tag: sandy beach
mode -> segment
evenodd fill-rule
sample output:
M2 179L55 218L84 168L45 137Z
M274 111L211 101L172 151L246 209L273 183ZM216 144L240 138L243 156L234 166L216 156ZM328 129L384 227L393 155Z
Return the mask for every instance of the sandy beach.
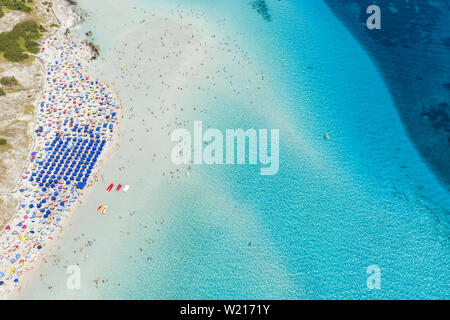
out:
M119 139L128 146L121 154L141 154L142 160L152 164L154 172L151 179L155 186L163 184L176 184L190 175L193 166L176 167L169 159L171 144L160 141L170 140L170 132L177 127L189 127L194 119L203 117L209 112L205 106L194 101L216 100L212 88L222 91L228 91L238 99L244 91L260 90L264 83L264 75L254 68L250 59L231 37L221 36L201 13L177 10L147 12L145 18L120 38L112 63L116 65L121 75L112 78L99 71L99 78L108 78L112 86L124 79L129 79L129 84L124 86L131 91L122 98L126 103L128 120L139 122L139 127L128 129L121 139L118 121L114 123L114 131L102 130L102 138L108 141L83 188L68 187L64 207L55 209L59 213L45 217L47 210L41 215L42 206L36 209L35 204L41 204L46 195L39 190L40 184L30 180L39 176L35 162L31 162L19 189L20 204L25 205L8 225L6 230L2 233L3 247L1 263L2 298L16 298L42 264L62 238L62 232L70 226L73 215L87 199L91 188L100 178L105 163L119 147ZM61 95L72 84L73 94L79 98L98 84L90 77L88 87L76 78L68 79L68 72L59 72L57 61L67 53L69 62L73 66L82 65L84 70L77 70L84 76L92 54L89 47L71 39L66 30L76 26L78 19L77 7L68 8L63 1L54 1L54 11L61 25L60 29L46 41L39 56L52 74L46 80L42 99L37 107L44 113L38 113L37 136L32 156L36 159L46 159L45 144L52 141L48 137L62 130L54 125L59 121L76 122L66 115L71 108L62 104L60 98L72 104L67 95ZM115 119L122 119L121 103L116 92L103 81L104 88L112 97ZM77 109L86 109L80 121L91 121L92 109L88 101L76 102ZM134 165L128 161L116 167L118 176L137 171L133 169ZM39 244L27 231L43 223L48 226L44 232L40 229ZM55 104L47 107L45 100L54 93L57 98ZM131 61L124 54L128 47L137 51ZM151 70L142 69L140 62L149 59ZM23 238L26 246L11 249L11 243L19 243ZM62 112L61 118L55 119L52 114L56 105L60 105L56 112ZM241 76L238 71L243 68L248 69L248 73ZM59 193L54 202L59 202L63 195ZM65 80L55 79L59 86L53 85L55 76ZM216 21L216 28L220 28L222 21ZM151 104L145 108L140 108L143 103ZM62 143L58 141L52 142L64 146L67 142ZM141 140L140 136L145 136L145 145ZM247 85L238 88L240 82ZM54 195L46 191L51 199ZM80 61L71 63L74 58ZM94 89L94 95L100 93ZM45 134L45 139L39 136Z
M53 10L61 26L53 35L42 41L41 53L37 56L44 62L46 75L42 96L37 107L35 127L35 138L29 164L22 177L17 189L17 197L19 201L19 209L0 235L0 299L15 299L51 251L65 228L70 224L70 220L76 209L98 178L104 164L117 147L119 136L118 120L122 115L117 94L106 85L90 77L85 69L94 53L87 45L72 40L67 31L79 22L77 7L69 6L66 1L54 1Z
M127 220L133 218L132 208L144 197L155 200L150 210L155 212L150 216L139 215L140 226L145 229L151 224L146 219L153 219L162 224L168 216L157 215L158 203L165 198L162 192L169 186L179 186L183 181L200 179L192 175L193 165L177 166L170 161L171 142L170 135L175 128L192 126L193 120L208 117L208 104L227 93L235 99L249 100L257 92L271 93L265 84L265 77L238 42L221 29L225 21L210 21L200 12L163 8L156 8L150 11L142 12L143 18L134 18L120 35L111 52L104 53L106 45L100 44L102 53L93 66L101 65L106 58L111 67L106 70L94 70L100 79L108 79L114 88L121 88L120 96L123 103L126 127L120 129L120 150L101 181L95 187L95 195L86 193L73 204L82 211L83 218L96 220L83 225L83 234L73 234L80 224L78 220L64 238L54 242L70 241L74 249L68 251L67 255L56 258L60 250L54 250L46 263L62 271L69 265L81 265L83 272L83 279L89 277L108 278L107 272L101 265L88 275L83 262L102 258L97 254L92 254L86 259L86 247L73 239L82 239L95 228L94 239L106 230L123 234L136 233L127 228ZM113 198L122 199L122 207L115 203L105 188L111 183L123 182L130 183L132 190L124 199L125 194ZM94 214L99 204L108 204L108 215ZM65 282L45 286L45 292L56 292L56 288L64 287ZM50 277L42 272L40 279L42 284L48 283ZM84 34L91 30L94 35L99 32L96 27L79 33ZM79 261L68 263L73 254L79 257ZM148 262L153 261L149 252L144 258ZM114 247L118 235L108 244ZM130 208L130 213L122 212L124 206ZM147 191L147 183L151 183L151 191ZM96 203L95 210L91 208L92 201ZM100 243L95 242L95 248L100 248ZM114 219L114 226L107 225ZM122 262L135 261L130 258ZM218 108L214 113L221 112ZM157 235L147 235L152 238Z

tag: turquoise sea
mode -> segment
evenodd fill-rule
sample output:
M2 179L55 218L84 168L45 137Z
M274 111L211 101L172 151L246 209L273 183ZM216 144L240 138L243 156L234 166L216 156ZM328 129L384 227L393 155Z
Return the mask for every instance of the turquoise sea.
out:
M73 220L56 249L23 294L25 299L301 299L450 299L449 194L426 165L409 139L383 79L369 56L322 1L227 1L79 0L79 4L88 14L76 35L82 40L86 31L93 31L93 41L100 46L101 58L93 63L94 74L115 86L125 104L120 149L105 166L104 181L99 181ZM235 73L205 95L190 94L184 102L186 109L207 108L209 112L186 116L215 128L280 128L280 169L276 176L260 176L258 166L194 165L189 176L183 174L171 184L162 173L170 157L169 153L154 161L154 147L145 130L145 122L155 98L143 95L142 87L153 84L159 65L147 64L136 58L139 52L123 42L127 35L144 31L141 23L151 12L177 10L201 16L204 30L209 27L233 44L237 59L252 59L245 67L249 72ZM80 265L81 290L69 290L66 285L68 265ZM368 290L366 268L376 264L381 270L381 290ZM129 193L106 193L106 185L118 182L131 185ZM122 78L125 62L139 66ZM95 211L99 204L108 204L108 213L102 216ZM158 142L169 150L173 144L168 137ZM253 84L263 79L262 90ZM127 42L137 44L140 40L130 38ZM235 90L245 90L245 94L237 95ZM224 85L232 81L233 89ZM326 132L331 140L323 139Z

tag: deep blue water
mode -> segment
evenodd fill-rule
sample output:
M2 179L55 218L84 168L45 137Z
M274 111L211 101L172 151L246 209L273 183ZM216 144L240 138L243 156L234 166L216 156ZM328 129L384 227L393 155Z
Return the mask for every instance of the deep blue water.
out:
M366 25L366 9L369 4L361 0L325 0L327 4L366 50L382 74L392 96L400 116L411 140L427 163L433 170L448 191L450 183L450 31L450 4L447 0L435 1L389 1L379 0L370 2L379 5L381 12L381 30L367 30Z

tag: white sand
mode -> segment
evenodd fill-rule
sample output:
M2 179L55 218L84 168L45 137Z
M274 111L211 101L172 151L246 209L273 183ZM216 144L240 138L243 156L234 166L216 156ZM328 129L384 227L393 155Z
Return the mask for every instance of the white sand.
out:
M170 152L172 145L170 135L173 130L180 127L192 128L192 120L206 119L210 106L216 104L217 97L223 95L234 100L237 114L245 115L245 110L238 110L246 105L251 106L253 96L263 91L269 92L266 87L264 74L257 70L244 49L240 47L237 41L220 33L221 21L209 22L202 14L179 10L164 11L148 12L144 20L139 22L132 21L134 27L121 34L112 53L96 73L101 79L107 78L113 86L120 89L121 98L124 103L124 118L121 124L121 141L120 150L111 162L112 164L105 184L122 182L132 185L127 195L127 205L132 206L138 191L144 189L150 182L153 193L152 197L157 197L158 187L164 184L177 184L182 179L192 179L196 174L186 175L194 169L188 165L178 167L171 163ZM107 192L100 193L91 196L85 191L72 212L81 204L93 221L83 226L84 230L98 226L98 214L89 214L93 207L100 204L108 205L108 215L112 215L116 207ZM102 226L108 233L123 229L121 221L117 219L117 225ZM214 111L220 123L220 110ZM103 274L101 269L88 274ZM65 237L60 243L73 242ZM58 270L64 270L62 266L57 265ZM142 179L148 179L145 184ZM132 244L122 242L127 246ZM65 260L71 257L63 256ZM206 122L205 127L211 124Z
M12 274L20 280L17 284L4 283L0 288L0 299L14 299L18 297L22 289L28 282L45 259L56 243L56 238L61 238L61 233L70 222L70 219L74 214L64 215L60 222L53 221L54 227L45 227L36 223L35 228L44 228L48 238L41 251L30 251L30 246L25 244L31 240L27 228L22 231L15 227L20 220L21 222L23 213L20 209L10 222L11 228L18 230L18 235L10 236L10 232L3 232L0 236L0 243L2 247L2 251L0 251L0 281L4 281L9 274ZM95 167L85 189L78 193L78 195L71 195L78 201L66 208L66 212L74 212L77 206L88 192L102 170L102 165L111 155L114 149L117 148L117 143L119 136L119 128L116 127L111 138L112 142L108 142L102 155ZM59 20L61 27L51 38L65 39L64 33L66 29L74 26L77 22L78 18L71 8L67 7L65 1L53 1L54 5L54 11ZM46 51L41 53L40 56L44 62L51 62L59 59L59 51L46 46ZM84 65L88 64L90 57L89 49L86 47L78 51L81 56L79 57ZM16 256L21 258L23 262L12 263L3 258ZM37 139L36 147L44 148L45 139ZM23 188L33 188L27 180L23 180L20 186ZM25 219L28 227L33 226L33 222ZM121 117L120 107L117 107L117 118ZM49 88L44 85L44 94L49 92ZM46 115L37 113L37 117L41 117L45 119ZM22 245L18 236L25 242ZM18 196L22 201L27 199L21 199L20 193ZM95 80L90 77L91 81ZM10 246L14 243L14 247Z

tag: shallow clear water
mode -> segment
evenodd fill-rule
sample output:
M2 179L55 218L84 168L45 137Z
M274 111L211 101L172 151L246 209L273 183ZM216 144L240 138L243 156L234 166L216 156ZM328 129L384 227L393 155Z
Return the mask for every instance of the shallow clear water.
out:
M126 106L119 152L105 165L104 182L99 182L79 211L53 255L24 293L24 298L161 298L165 299L252 298L449 298L448 194L429 171L408 139L383 80L367 55L324 4L319 1L267 1L271 18L269 23L246 1L125 1L127 9L109 6L113 1L83 1L79 4L90 13L77 35L92 30L105 61L97 60L92 68L106 80L118 77L114 84ZM169 185L167 177L161 175L169 159L153 160L152 146L140 119L149 117L145 108L154 101L142 94L141 82L151 84L157 71L146 68L146 63L136 62L146 74L138 81L136 72L122 80L116 48L123 49L123 37L133 30L142 31L138 25L148 12L169 8L198 11L208 22L203 26L233 39L252 61L247 74L230 65L236 86L244 91L250 72L262 72L265 78L262 90L253 85L239 96L224 82L211 92L210 98L192 93L184 102L187 110L197 106L208 108L208 113L187 115L214 128L280 128L280 170L276 176L260 176L258 166L194 166L191 174ZM82 290L68 290L66 286L66 265L80 264L82 279ZM368 291L366 268L374 264L381 268L381 290ZM128 193L108 193L103 190L111 181L132 185ZM108 203L108 214L103 216L95 213L99 203ZM137 52L129 46L124 61L133 62ZM224 56L223 61L212 62L211 68L228 62ZM172 144L168 136L166 141L159 141L169 149ZM86 241L94 239L95 245L85 248ZM219 19L225 19L221 28L217 27ZM331 140L322 139L328 132Z

